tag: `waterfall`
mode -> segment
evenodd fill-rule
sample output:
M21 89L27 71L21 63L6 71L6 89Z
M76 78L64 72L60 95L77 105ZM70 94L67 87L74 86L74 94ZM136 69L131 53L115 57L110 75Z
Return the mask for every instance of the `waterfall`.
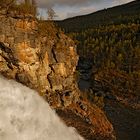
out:
M48 103L41 98L34 90L32 90L25 86L12 80L5 79L4 77L0 76L0 140L83 140L83 138L78 134L74 128L66 126L57 115L54 110L52 110Z

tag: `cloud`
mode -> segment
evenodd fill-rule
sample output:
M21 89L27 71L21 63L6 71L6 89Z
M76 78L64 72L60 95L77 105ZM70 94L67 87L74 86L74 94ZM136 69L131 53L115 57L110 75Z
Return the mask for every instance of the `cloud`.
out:
M116 5L120 5L131 1L133 0L97 0L99 1L95 0L92 0L91 4L90 1L90 0L88 1L90 4L86 6L84 6L84 4L76 8L79 10L77 11L78 10L74 11L68 12L66 17L68 18L69 17L73 17L75 16L88 14L102 9L115 6Z
M79 6L77 7L81 6L86 5L84 6L89 5L92 3L96 2L100 2L103 0L40 0L36 2L38 3L38 5L42 8L53 6L57 5L62 6L77 6L75 7Z
M133 0L36 0L38 6L42 9L49 8L49 7L53 7L58 16L57 19L62 19L75 16L80 15L91 13L96 11L102 9L110 7L117 5L118 5L132 1ZM44 16L47 14L43 14ZM44 11L43 13L45 13Z
M67 13L67 17L74 17L75 16L88 14L96 11L96 10L92 5L88 7L83 7L79 8L79 11L77 12L69 12Z
M88 6L92 4L106 3L110 3L114 2L122 4L123 3L125 3L133 0L36 0L39 6L42 8L48 7L52 7L58 5L62 7L65 6L72 6L77 7L84 6Z
M130 2L130 1L134 1L132 0L112 0L112 4L115 5L119 5Z

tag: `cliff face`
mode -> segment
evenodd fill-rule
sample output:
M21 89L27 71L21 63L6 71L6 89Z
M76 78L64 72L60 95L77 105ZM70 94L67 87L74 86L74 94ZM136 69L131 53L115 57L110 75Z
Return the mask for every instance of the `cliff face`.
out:
M54 29L50 22L48 28L30 17L11 16L7 16L3 14L0 14L0 73L9 78L15 79L31 88L36 89L49 103L53 108L64 107L68 109L68 110L72 110L80 116L89 122L91 127L90 129L94 136L99 135L105 138L109 139L113 139L113 128L111 124L107 119L104 113L97 107L91 104L87 101L80 97L80 93L78 89L75 81L74 74L78 60L78 56L76 52L76 46L72 40L62 33Z
M73 77L76 66L78 59L73 41L68 38L68 37L61 33L56 32L55 35L48 35L44 36L44 35L39 33L38 23L30 17L26 17L22 19L18 17L17 18L7 17L1 14L0 19L0 72L9 77L13 78L22 83L30 87L38 90L41 95L45 95L49 100L52 95L59 97L55 97L54 96L55 100L60 98L61 94L61 91L66 92L71 92L71 96L76 93L72 93L74 86L74 82L73 84L74 79ZM49 95L49 93L58 91L60 94L54 94ZM58 107L62 102L58 101L58 102L55 101ZM52 96L50 101L54 103ZM74 97L69 97L72 98Z

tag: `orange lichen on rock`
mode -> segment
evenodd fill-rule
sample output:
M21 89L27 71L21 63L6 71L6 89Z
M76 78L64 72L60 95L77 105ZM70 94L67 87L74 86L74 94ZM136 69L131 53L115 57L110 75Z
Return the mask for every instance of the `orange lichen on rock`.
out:
M16 23L16 28L24 29L25 30L29 31L35 29L36 29L36 22L34 21L22 20L18 20Z
M37 58L37 56L35 54L35 49L31 48L29 42L21 42L23 43L18 43L16 47L15 54L20 61L26 63L30 64L34 62L36 62Z

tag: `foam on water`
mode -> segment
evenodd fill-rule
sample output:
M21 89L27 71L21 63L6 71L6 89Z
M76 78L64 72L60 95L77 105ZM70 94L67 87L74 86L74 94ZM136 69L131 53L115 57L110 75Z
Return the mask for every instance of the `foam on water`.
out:
M64 124L50 107L47 102L42 99L35 91L28 88L12 80L8 80L0 76L0 140L83 140L83 139L73 128L65 126Z

